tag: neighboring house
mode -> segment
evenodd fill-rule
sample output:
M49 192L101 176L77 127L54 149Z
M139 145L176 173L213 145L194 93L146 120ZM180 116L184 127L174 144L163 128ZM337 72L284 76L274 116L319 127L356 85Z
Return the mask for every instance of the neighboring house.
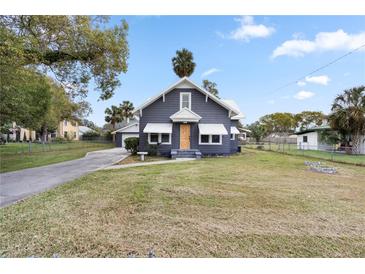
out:
M302 130L296 133L297 137L297 147L298 149L309 150L333 150L333 145L323 142L320 137L321 132L325 130L331 130L331 127L327 125L321 125L323 126L318 126L312 127L308 129ZM365 154L365 136L362 136L362 141L360 147L360 152L361 154Z
M33 130L28 129L20 127L21 126L16 125L16 121L12 123L12 128L9 129L9 134L3 134L3 138L7 140L8 141L14 141L18 142L29 141L29 140L34 141L36 138L36 132Z
M56 136L54 137L60 137L71 140L79 140L79 129L78 122L76 121L72 121L65 119L62 121L60 121L58 127L56 131Z
M139 122L134 120L134 122L130 123L119 129L113 132L112 133L112 134L116 134L115 140L117 148L118 147L125 147L125 139L129 138L130 137L139 137Z
M132 118L128 118L119 123L117 123L115 127L118 129L110 133L115 135L115 142L117 147L125 147L125 139L129 138L130 137L139 137L139 122L138 117L134 117Z
M96 131L86 126L81 126L77 127L79 128L79 138L80 138L82 137L84 133L89 132L96 132Z
M139 117L138 131L139 135L139 151L148 151L155 147L160 154L174 158L187 157L199 157L202 155L229 155L238 151L238 138L239 130L237 129L238 121L244 117L236 104L231 100L224 100L220 99L194 83L185 76L176 83L156 96L148 100L133 112Z

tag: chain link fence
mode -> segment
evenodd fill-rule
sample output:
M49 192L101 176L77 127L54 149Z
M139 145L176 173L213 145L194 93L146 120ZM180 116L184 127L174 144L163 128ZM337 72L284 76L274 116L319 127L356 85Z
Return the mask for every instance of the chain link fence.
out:
M304 156L337 162L343 163L347 163L365 166L365 154L352 154L352 147L341 147L325 145L312 146L305 144L282 143L262 142L250 142L242 145L243 148L260 150L271 151L287 154L300 156Z
M35 142L9 142L3 145L0 145L0 156L23 154L27 154L47 152L54 151L63 151L73 149L79 149L95 147L101 146L99 147L105 146L105 144L112 144L112 140L100 138L98 139L94 139L78 141L47 142L43 143Z

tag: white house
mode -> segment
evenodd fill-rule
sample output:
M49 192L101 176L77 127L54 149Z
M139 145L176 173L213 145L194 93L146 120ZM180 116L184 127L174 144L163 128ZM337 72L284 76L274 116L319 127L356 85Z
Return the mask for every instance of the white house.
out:
M314 127L304 130L300 131L296 133L297 137L297 147L298 149L309 150L331 150L333 149L333 145L323 142L320 137L320 133L325 130L331 130L331 129L328 125L324 125L322 126ZM365 154L365 136L362 136L361 141L360 148L360 152L361 154Z

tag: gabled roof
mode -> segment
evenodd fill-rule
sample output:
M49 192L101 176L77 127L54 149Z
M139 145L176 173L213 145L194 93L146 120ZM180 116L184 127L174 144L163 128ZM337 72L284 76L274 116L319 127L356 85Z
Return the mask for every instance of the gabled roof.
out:
M184 108L182 109L170 116L170 119L174 122L198 122L202 117L197 114L191 110L187 108Z
M137 122L135 123L133 123L126 126L115 131L111 132L111 134L114 134L118 132L122 132L127 129L131 127L140 124Z
M147 101L137 108L136 108L134 112L135 114L142 110L146 107L154 102L174 89L179 87L184 88L193 88L199 91L215 102L228 110L232 111L232 116L238 115L241 112L212 94L201 87L197 85L188 78L187 77L183 77L178 81L165 90L161 92L156 96L149 99Z
M326 125L317 126L301 130L297 132L294 133L297 135L304 134L306 133L325 130L329 130L332 128L329 125L325 124Z

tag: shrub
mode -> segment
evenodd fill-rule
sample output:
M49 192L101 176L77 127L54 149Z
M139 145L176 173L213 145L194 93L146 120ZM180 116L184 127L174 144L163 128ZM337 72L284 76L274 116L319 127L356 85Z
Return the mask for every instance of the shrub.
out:
M100 135L98 132L94 131L87 131L82 135L83 139L85 137L99 137Z
M149 145L148 150L148 155L152 156L156 156L157 154L157 145Z
M53 142L58 143L64 143L67 141L62 137L55 137L53 141Z
M137 154L138 149L139 139L138 137L130 137L125 139L125 148L131 152L133 156L134 155Z

